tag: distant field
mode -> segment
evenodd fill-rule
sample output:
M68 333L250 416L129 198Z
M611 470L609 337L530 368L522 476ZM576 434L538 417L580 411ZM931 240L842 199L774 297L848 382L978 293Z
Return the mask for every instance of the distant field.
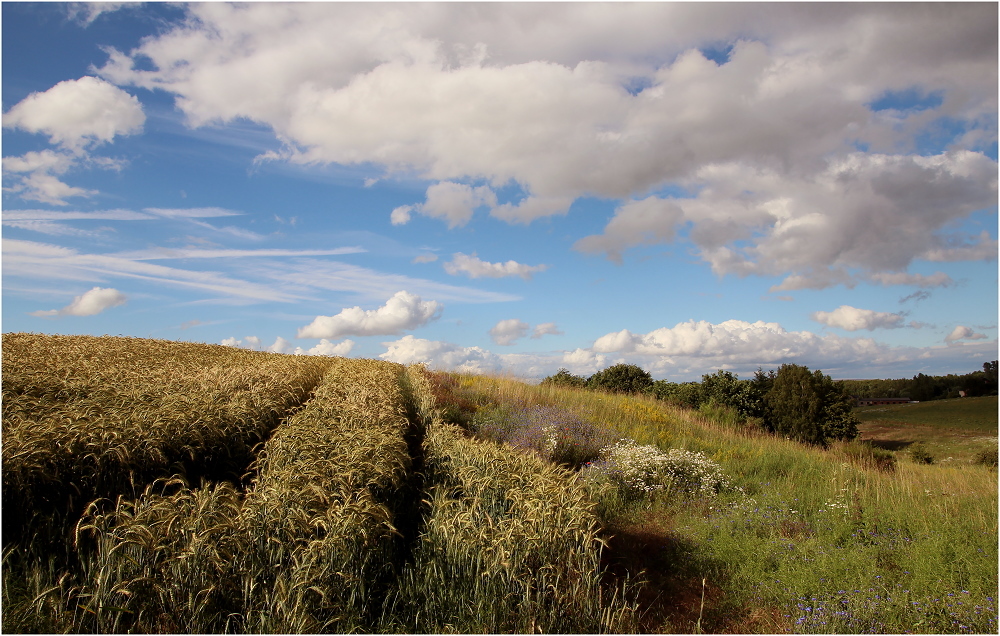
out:
M969 461L979 450L996 445L998 430L998 396L987 397L940 400L912 404L859 407L854 411L861 421L860 429L862 437L890 450L905 450L914 443L923 442L938 460Z

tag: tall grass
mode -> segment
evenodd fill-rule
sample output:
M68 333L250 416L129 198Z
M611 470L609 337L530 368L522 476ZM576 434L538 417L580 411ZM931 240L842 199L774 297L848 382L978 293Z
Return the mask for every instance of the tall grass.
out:
M976 465L920 465L902 459L889 469L887 459L851 444L836 444L826 451L758 432L724 413L685 411L648 398L597 394L554 387L536 387L498 378L460 377L463 398L482 404L506 400L518 403L559 405L642 444L701 452L722 466L734 488L703 502L659 500L650 504L601 507L612 527L668 528L662 538L675 547L657 566L720 588L701 628L744 632L754 615L754 629L827 633L846 632L997 632L997 483L995 473Z

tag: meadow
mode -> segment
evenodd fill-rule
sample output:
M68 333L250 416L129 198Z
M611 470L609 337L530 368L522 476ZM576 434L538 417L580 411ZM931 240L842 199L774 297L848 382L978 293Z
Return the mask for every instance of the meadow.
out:
M860 429L862 439L868 439L880 447L903 452L920 443L937 462L968 462L981 452L995 450L997 446L997 421L998 405L997 396L985 396L928 401L913 404L891 405L878 405L859 407L855 411L861 421Z
M282 355L154 340L4 334L3 341L3 632L138 633L636 633L980 633L997 631L997 470L965 459L927 464L859 442L838 442L823 450L766 434L723 408L686 409L651 398L526 384L515 379L438 373L381 361Z
M475 402L480 414L505 405L557 407L561 412L563 445L586 444L593 438L626 437L642 445L701 453L720 468L728 483L712 497L662 495L623 500L619 492L593 489L611 548L606 558L619 571L646 579L639 596L643 630L672 632L935 633L997 632L997 475L994 469L965 460L927 465L911 461L905 453L893 454L891 464L864 442L834 443L826 450L767 435L723 409L686 410L646 397L602 394L578 389L528 385L507 379L464 376L456 390L461 402ZM527 429L538 425L529 418L522 418Z

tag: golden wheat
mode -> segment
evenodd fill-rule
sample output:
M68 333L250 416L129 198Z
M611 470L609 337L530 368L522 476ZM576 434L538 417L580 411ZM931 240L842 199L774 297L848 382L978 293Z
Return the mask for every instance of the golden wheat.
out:
M223 475L231 470L241 473L252 458L252 450L282 418L306 401L331 359L274 355L210 345L124 338L3 334L3 416L2 423L3 497L8 514L4 517L5 546L14 538L39 533L25 513L73 515L91 498L128 493L152 480L178 473L196 480L203 475Z
M514 452L508 447L469 438L456 426L443 422L437 415L429 387L419 368L408 369L428 429L424 444L429 509L413 566L408 568L400 585L400 601L413 617L405 627L420 632L479 631L492 632L600 632L627 629L633 614L620 598L604 598L601 586L601 541L598 535L598 523L585 489L572 473L532 455Z

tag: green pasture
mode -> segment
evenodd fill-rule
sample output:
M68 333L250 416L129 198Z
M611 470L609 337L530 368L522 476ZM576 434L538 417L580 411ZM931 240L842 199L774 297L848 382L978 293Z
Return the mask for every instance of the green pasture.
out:
M870 440L877 446L905 454L915 444L922 443L938 462L966 463L972 460L979 451L996 448L998 429L998 405L997 396L928 401L914 404L865 406L856 409L855 413L861 421L860 429L862 439Z

